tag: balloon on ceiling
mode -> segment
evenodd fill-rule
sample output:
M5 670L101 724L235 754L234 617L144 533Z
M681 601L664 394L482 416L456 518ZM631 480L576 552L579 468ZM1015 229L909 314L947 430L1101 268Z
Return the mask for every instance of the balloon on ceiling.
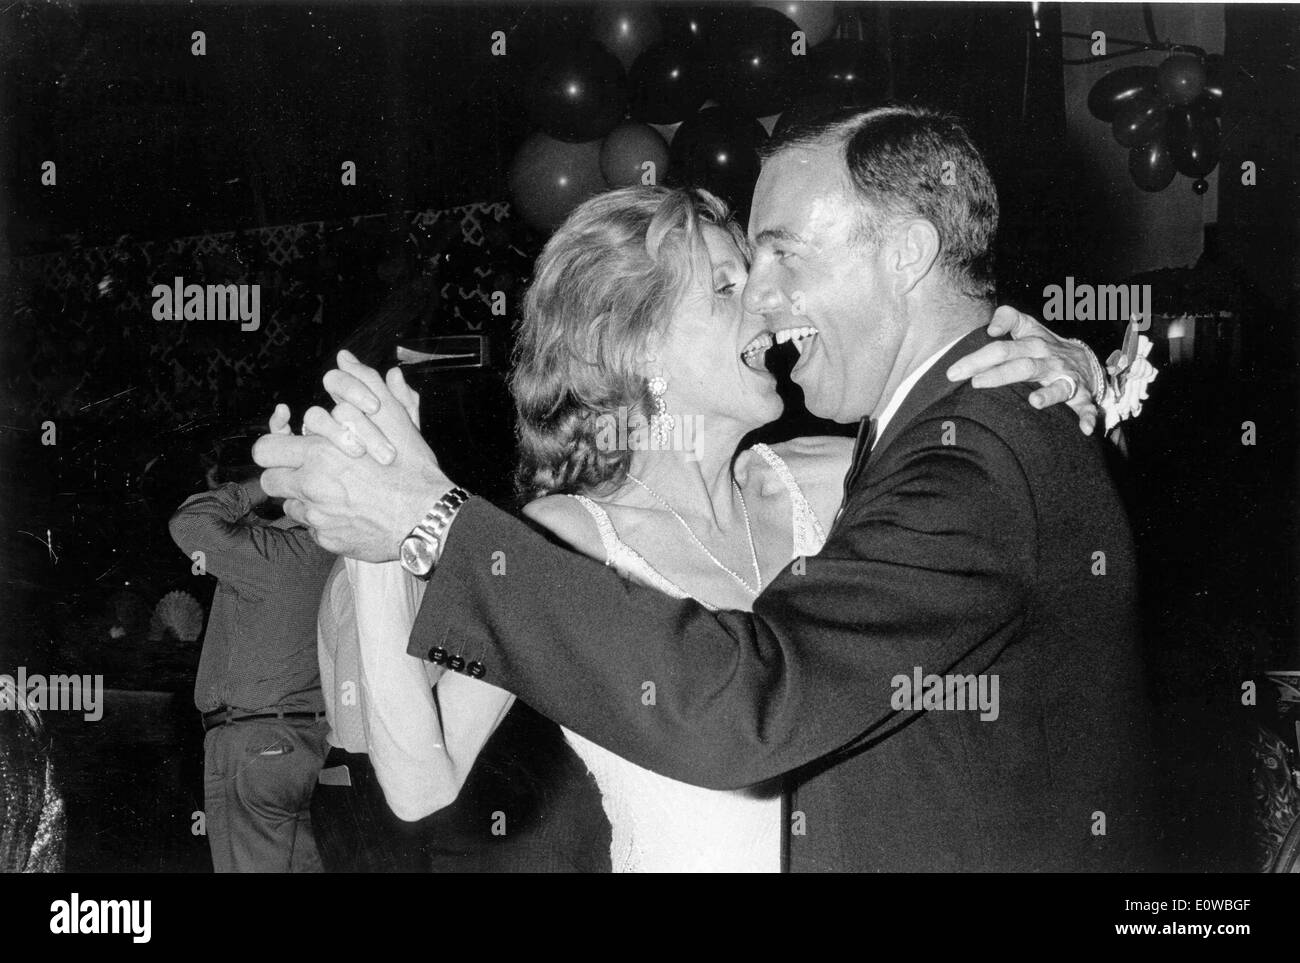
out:
M749 118L777 114L789 105L801 84L807 52L795 54L792 36L799 30L794 22L779 12L763 7L734 9L735 19L712 44L717 72L714 94L717 99Z
M754 119L739 114L724 106L706 107L683 122L673 138L670 153L674 183L704 187L721 197L735 210L743 213L748 210L759 169L758 147L767 139L766 131Z
M702 58L702 49L699 45L658 43L644 51L635 61L630 76L632 117L645 123L668 124L680 122L698 109L705 99L707 67Z
M557 139L572 142L584 142L602 137L622 120L627 103L627 88L625 72L616 57L598 43L588 40L560 50L547 57L532 74L525 95L530 118L544 132Z
M1204 179L1219 163L1221 132L1219 116L1229 69L1222 57L1179 50L1157 65L1126 66L1099 79L1089 91L1088 107L1093 116L1111 124L1114 137L1120 145L1129 148L1129 173L1136 186L1151 193L1166 188L1177 172L1194 179L1193 190L1202 195L1208 187Z
M578 143L567 142L552 137L543 132L536 132L525 141L514 158L508 176L510 194L521 216L530 224L542 230L554 230L578 204L595 194L607 189L608 185L601 173L601 140Z
M830 0L818 0L814 3L807 0L761 0L755 6L770 8L782 14L795 24L799 30L804 32L807 46L812 47L829 38L835 29L836 19L835 3Z
M593 14L590 37L618 59L625 70L630 70L637 59L644 51L661 40L663 36L663 27L659 16L650 5L642 3L600 3Z
M517 151L508 173L509 189L523 219L539 229L552 230L586 197L607 187L662 182L671 169L671 182L703 186L719 194L743 215L749 204L759 167L757 149L768 133L754 118L785 128L818 120L841 106L874 106L888 87L887 65L862 40L834 40L840 16L834 3L803 0L764 0L756 4L720 6L615 2L595 6L587 22L534 67L520 96L535 130Z
M608 134L602 142L599 159L602 176L611 188L640 185L653 185L662 183L669 166L669 147L663 137L649 125L627 120Z

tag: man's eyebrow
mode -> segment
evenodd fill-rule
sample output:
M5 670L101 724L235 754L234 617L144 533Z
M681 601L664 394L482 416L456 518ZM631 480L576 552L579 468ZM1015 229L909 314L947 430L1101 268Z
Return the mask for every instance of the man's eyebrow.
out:
M771 228L759 232L754 239L756 244L770 243L776 241L781 241L789 243L806 243L803 237L785 228Z

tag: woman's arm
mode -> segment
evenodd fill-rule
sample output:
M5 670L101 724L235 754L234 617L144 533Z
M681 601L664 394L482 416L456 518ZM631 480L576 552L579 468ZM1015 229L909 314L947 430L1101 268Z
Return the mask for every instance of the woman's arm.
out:
M404 648L426 586L393 562L374 564L347 559L345 563L352 586L359 638L361 689L365 733L370 758L390 808L402 819L415 822L455 801L481 750L515 700L512 694L455 673L447 673L407 654Z
M1092 351L1081 341L1061 338L1033 317L1004 304L995 310L986 331L995 338L1010 334L1012 341L996 341L960 359L949 368L947 375L951 381L970 380L975 388L988 388L1023 382L1042 386L1029 396L1030 403L1038 409L1064 402L1074 411L1084 434L1091 435L1098 419L1098 402L1106 388L1105 373Z

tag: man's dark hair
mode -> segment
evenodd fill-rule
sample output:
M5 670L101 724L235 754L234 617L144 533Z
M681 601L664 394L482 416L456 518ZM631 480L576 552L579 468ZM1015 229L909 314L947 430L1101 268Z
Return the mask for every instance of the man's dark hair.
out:
M939 264L968 297L991 298L994 292L993 249L998 220L998 195L981 153L957 118L927 108L915 106L887 106L863 112L841 113L811 125L793 128L765 146L761 154L765 159L792 149L842 144L847 173L863 205L858 240L877 243L885 226L898 217L921 216L933 225L940 236Z

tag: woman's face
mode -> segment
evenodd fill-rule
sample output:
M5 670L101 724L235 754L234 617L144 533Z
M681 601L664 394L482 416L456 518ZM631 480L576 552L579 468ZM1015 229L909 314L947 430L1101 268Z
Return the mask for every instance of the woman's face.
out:
M742 302L748 267L745 255L724 229L706 224L703 233L708 258L699 257L688 288L662 337L652 348L653 360L646 375L661 375L668 385L664 397L668 412L680 420L684 416L696 418L696 430L717 431L720 421L731 420L744 432L778 419L783 407L774 376L765 370L753 370L743 363L741 352L765 327L761 315L745 313Z

